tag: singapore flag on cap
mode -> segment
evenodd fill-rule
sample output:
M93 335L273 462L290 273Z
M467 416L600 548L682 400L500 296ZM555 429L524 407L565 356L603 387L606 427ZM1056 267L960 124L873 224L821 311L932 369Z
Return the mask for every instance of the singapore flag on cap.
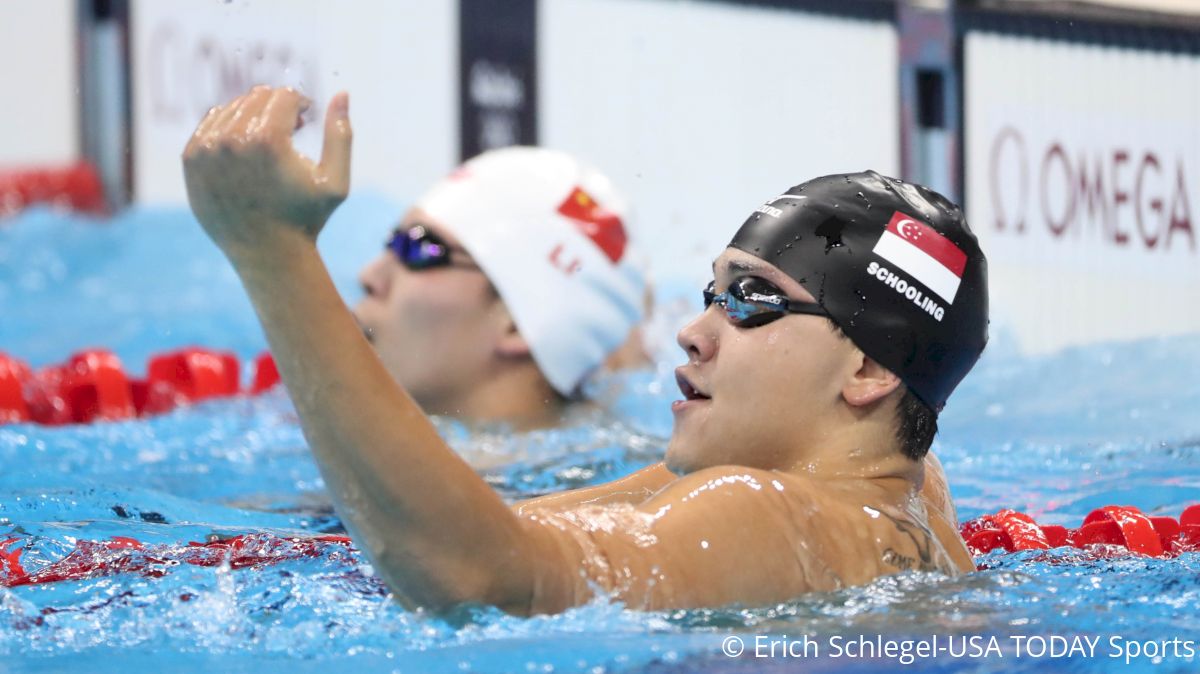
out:
M949 303L953 303L967 259L966 254L948 239L929 226L909 216L897 211L892 217L886 229L872 251L907 273Z

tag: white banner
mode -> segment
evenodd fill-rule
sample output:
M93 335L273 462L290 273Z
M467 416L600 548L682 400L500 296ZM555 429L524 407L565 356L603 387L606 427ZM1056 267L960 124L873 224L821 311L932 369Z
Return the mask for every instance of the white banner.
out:
M1012 328L1027 351L1046 351L1074 344L1200 331L1200 96L1200 58L985 34L970 34L965 47L967 214L989 257L993 318Z
M0 169L39 166L63 166L79 159L81 146L79 111L80 106L79 57L76 10L78 4L73 0L46 0L35 2L0 2L0 88L7 104L0 106Z
M317 0L135 0L131 5L131 50L134 138L135 198L142 203L182 203L185 199L179 155L197 123L211 106L224 103L258 83L295 86L315 102L295 140L299 149L312 157L319 154L324 107L334 92L347 89L351 96L351 117L355 128L354 189L371 189L407 202L451 169L457 160L456 4L455 0L410 0L388 3L336 3Z
M973 132L979 134L984 157L972 155L972 179L977 181L971 194L975 228L987 230L989 252L1001 259L1020 257L1026 262L1097 272L1118 269L1150 278L1198 281L1200 221L1200 146L1186 142L1194 131L1186 126L1155 121L1110 118L1099 110L1084 118L1052 111L999 105L980 116Z
M156 1L133 2L131 19L133 40L135 146L138 150L134 191L142 201L167 201L179 196L183 177L177 157L198 122L211 107L228 101L260 83L295 87L317 102L327 98L326 69L322 66L315 25L310 18L315 2L295 2L293 11L278 11L272 2L238 4ZM322 112L319 105L309 112L309 129L318 128ZM305 150L313 151L312 131L300 136Z
M893 176L899 169L898 43L891 22L844 19L805 12L717 3L650 0L543 0L539 8L539 85L541 142L575 153L607 172L633 202L635 235L651 258L659 278L681 277L701 286L711 263L758 204L800 182L823 175L872 169Z

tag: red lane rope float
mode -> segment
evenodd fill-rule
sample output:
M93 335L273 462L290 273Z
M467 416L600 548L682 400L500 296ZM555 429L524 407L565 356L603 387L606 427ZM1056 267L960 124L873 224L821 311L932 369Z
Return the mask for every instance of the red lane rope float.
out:
M35 372L23 362L0 352L0 424L32 422L45 425L57 425L148 416L165 412L182 405L207 399L233 396L243 392L259 394L280 382L275 363L268 352L255 359L253 382L244 392L240 386L240 364L235 354L198 348L187 348L151 356L147 368L147 377L142 380L129 379L116 355L100 348L75 353L65 364L48 366Z
M34 570L26 570L21 563L24 539L11 537L0 542L0 586L9 587L98 578L120 574L136 574L148 577L163 577L171 566L183 563L195 566L215 567L227 562L232 569L257 568L290 560L319 557L330 552L354 550L349 536L333 535L285 537L263 534L245 534L207 542L190 542L185 546L162 544L149 545L132 538L117 536L105 541L79 540L72 551L64 557Z
M69 554L32 571L25 568L21 558L29 537L11 536L0 541L0 587L10 587L96 578L128 573L161 578L171 566L183 563L211 567L227 563L232 569L257 568L289 560L318 557L335 550L354 550L350 537L339 535L283 537L265 534L246 534L205 542L190 542L183 546L164 544L148 545L134 538L117 536L105 541L78 540ZM1200 549L1200 504L1185 509L1178 522L1170 517L1148 517L1132 506L1108 506L1092 511L1077 530L1054 525L1039 525L1026 514L1007 509L965 522L960 530L974 556L1000 549L1010 552L1068 546L1085 549L1099 545L1102 553L1118 546L1136 554L1162 558Z
M1147 516L1134 506L1105 506L1089 513L1078 528L1072 529L1056 525L1039 525L1026 514L1007 509L966 521L959 529L971 553L977 556L999 549L1009 552L1047 549L1066 546L1085 549L1094 546L1114 546L1148 557L1169 558L1185 552L1200 551L1200 504L1186 508L1178 520L1167 516Z
M6 356L0 352L0 424L26 422L31 420L30 411L23 392L24 382L31 378L32 374L28 366L21 362Z
M250 390L250 394L257 394L267 390L279 383L281 379L275 362L270 354L265 352L257 357L255 361L255 372Z
M95 168L87 162L79 162L63 167L0 171L0 217L12 215L33 204L44 203L77 211L99 215L105 214L107 210L102 183Z

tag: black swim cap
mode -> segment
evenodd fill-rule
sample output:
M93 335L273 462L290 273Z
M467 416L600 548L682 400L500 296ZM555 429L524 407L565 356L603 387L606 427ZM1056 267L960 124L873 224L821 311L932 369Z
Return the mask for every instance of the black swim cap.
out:
M803 285L860 350L896 374L918 398L939 412L953 390L977 361L988 340L988 305L986 260L959 207L935 191L870 172L825 176L798 185L760 207L741 227L729 245L772 264Z

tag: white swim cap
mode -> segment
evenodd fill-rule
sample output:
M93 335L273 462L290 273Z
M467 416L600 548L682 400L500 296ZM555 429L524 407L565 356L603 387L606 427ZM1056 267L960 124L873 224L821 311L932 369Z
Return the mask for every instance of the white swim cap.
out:
M534 147L512 147L488 151L466 162L419 199L415 206L451 231L486 274L505 303L543 375L560 394L572 396L584 379L624 342L642 317L645 280L641 265L634 261L625 221L628 209L606 176L562 152Z

